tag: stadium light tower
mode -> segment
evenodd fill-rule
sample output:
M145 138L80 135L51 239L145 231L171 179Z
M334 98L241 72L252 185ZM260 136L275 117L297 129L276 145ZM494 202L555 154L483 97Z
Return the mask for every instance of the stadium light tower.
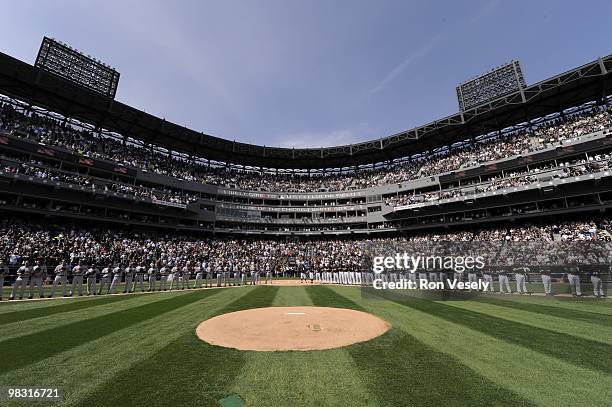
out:
M483 104L499 97L524 89L526 84L519 61L513 60L489 72L467 81L458 85L456 89L460 111L465 111Z
M113 68L57 40L46 37L44 37L36 59L35 66L106 96L110 98L114 98L116 94L120 74Z

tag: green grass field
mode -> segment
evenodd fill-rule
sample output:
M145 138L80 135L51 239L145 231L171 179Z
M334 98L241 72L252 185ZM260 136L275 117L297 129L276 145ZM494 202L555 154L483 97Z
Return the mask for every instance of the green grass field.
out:
M124 296L65 299L0 304L0 386L31 386L58 387L64 390L62 405L79 406L215 406L222 397L237 393L249 406L488 406L497 405L612 406L612 302L497 295L458 301L438 301L398 295L383 299L368 299L359 288L334 286L305 286L289 287L251 286L233 289L218 289ZM332 350L303 352L246 352L211 346L197 339L194 328L203 320L219 314L254 307L308 305L344 307L367 311L386 319L394 328L372 341ZM19 405L0 400L0 404Z

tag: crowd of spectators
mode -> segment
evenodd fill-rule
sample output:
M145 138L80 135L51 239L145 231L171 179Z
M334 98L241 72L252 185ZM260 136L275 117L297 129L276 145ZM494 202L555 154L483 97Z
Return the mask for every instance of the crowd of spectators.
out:
M385 204L392 206L401 206L438 201L442 199L458 198L493 191L509 189L541 182L542 179L550 180L567 178L607 171L612 168L612 153L607 152L567 161L545 165L520 171L506 172L490 178L481 183L458 187L453 187L434 192L422 193L405 193L385 198Z
M150 146L146 147L104 136L97 135L88 130L79 128L57 119L34 113L25 114L7 103L0 105L0 128L19 136L50 145L60 146L91 157L112 160L121 164L185 180L249 190L288 192L342 191L398 183L481 164L485 162L509 157L542 148L555 143L567 141L610 126L612 119L610 112L598 109L557 118L530 131L513 132L452 149L443 153L436 153L404 163L376 169L366 169L343 173L310 174L280 173L241 170L231 167L215 167L198 160L188 160L156 150Z
M319 266L356 267L362 265L374 247L396 248L406 244L451 242L456 245L465 242L576 242L611 241L612 222L611 218L581 220L555 223L528 224L506 227L492 226L440 233L435 231L416 232L409 236L389 238L363 239L289 241L268 239L200 238L187 235L158 235L130 230L121 231L97 227L87 227L62 224L45 224L22 219L9 220L5 217L0 223L0 258L12 265L19 265L23 260L36 261L42 259L52 266L62 261L68 264L80 262L104 266L115 265L147 265L160 262L169 266L195 260L206 260L219 267L224 267L255 263L281 267L291 261L303 262L307 261Z
M145 187L141 185L133 185L124 183L114 182L85 175L80 175L70 172L51 169L44 166L42 162L38 162L34 160L27 163L14 163L7 165L0 166L0 171L9 174L18 174L27 175L41 179L56 182L62 182L82 186L95 191L110 191L142 198L147 198L165 202L185 205L197 201L200 197L186 192L163 188Z

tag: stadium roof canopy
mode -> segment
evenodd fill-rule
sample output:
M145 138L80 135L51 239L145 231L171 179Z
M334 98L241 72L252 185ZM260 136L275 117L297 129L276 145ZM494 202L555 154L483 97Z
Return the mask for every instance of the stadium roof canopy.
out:
M540 117L591 101L603 100L612 88L612 54L482 105L391 136L355 144L331 147L298 149L270 147L236 142L198 132L170 122L96 93L10 56L0 53L0 92L15 98L112 131L177 151L192 154L212 160L243 165L290 169L308 169L346 167L379 162L411 155L516 124Z

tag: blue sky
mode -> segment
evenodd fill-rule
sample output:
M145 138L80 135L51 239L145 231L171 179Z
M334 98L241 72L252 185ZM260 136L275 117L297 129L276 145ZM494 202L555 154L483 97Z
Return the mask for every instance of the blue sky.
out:
M33 64L42 36L52 36L116 67L122 74L116 99L189 128L229 139L272 146L314 147L357 142L387 136L457 112L455 85L512 59L520 59L529 85L612 52L609 30L612 1L591 1L585 8L568 1L478 0L444 1L267 0L179 1L92 1L42 0L3 3L0 30L0 51Z

